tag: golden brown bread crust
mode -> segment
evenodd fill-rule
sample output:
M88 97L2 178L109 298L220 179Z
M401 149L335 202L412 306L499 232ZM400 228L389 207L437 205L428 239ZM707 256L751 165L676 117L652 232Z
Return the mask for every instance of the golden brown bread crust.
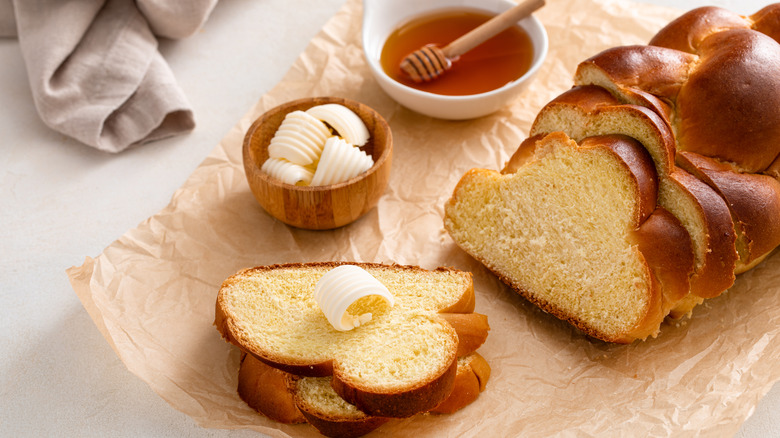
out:
M692 204L704 219L708 250L700 269L691 277L691 294L704 298L711 298L719 295L733 285L735 278L734 271L738 257L736 249L736 234L730 212L724 200L711 188L681 168L676 168L671 177L686 194L697 201Z
M780 111L779 107L780 81L776 80L780 56L777 43L780 39L780 2L765 7L751 16L745 17L717 7L700 8L692 10L670 23L651 40L649 44L688 52L699 56L701 61L678 99L680 108L699 104L701 112L684 111L678 118L688 118L684 125L693 126L681 141L681 148L695 153L680 152L677 158L679 164L712 187L725 199L731 210L740 239L742 255L735 273L741 273L753 267L778 245L778 215L776 182L759 176L749 176L740 169L750 172L761 171L776 178L780 175L780 148L778 142ZM738 169L713 158L738 163ZM715 86L724 87L725 93L712 93ZM695 130L697 125L707 129Z
M676 96L688 77L698 57L692 54L660 47L641 45L632 45L609 48L580 63L575 74L575 82L577 86L590 85L598 85L622 94L629 94L634 90L640 90L655 96L674 105L672 97ZM595 83L584 78L597 72L607 81L599 83Z
M692 9L669 23L650 40L649 45L669 48L695 54L704 39L713 33L731 29L752 29L768 36L776 41L780 41L780 3L768 5L749 17L743 16L722 8L713 6L708 6Z
M768 170L780 154L780 90L780 45L770 38L758 32L745 29L734 29L716 33L706 38L699 49L699 63L676 97L676 129L680 150L686 150L736 163L748 172L755 173Z
M669 48L689 53L696 54L703 40L714 32L734 28L749 28L751 23L743 17L723 8L711 6L707 6L688 11L666 25L650 40L649 45Z
M439 311L439 315L452 314L466 314L474 312L476 302L473 287L473 283L471 283L469 288L457 302L450 306ZM435 270L440 271L454 270L452 269L443 267L439 267ZM472 276L469 272L468 276Z
M448 398L429 412L441 414L451 414L470 404L477 399L479 395L485 388L491 373L491 369L487 361L478 353L474 352L466 357L467 363L463 366L459 365L452 392Z
M349 417L333 417L313 410L305 403L295 396L295 386L299 377L270 366L264 363L250 355L243 354L239 370L238 389L239 395L249 406L272 420L288 424L310 423L324 435L334 437L354 437L361 436L380 426L390 419L375 416L361 415Z
M238 388L241 398L251 407L272 420L290 424L308 422L325 435L341 437L350 436L354 437L363 435L387 422L389 418L360 415L349 417L330 416L314 409L301 399L295 396L297 382L300 378L267 365L250 355L242 354L239 372ZM462 358L463 364L459 363L452 391L448 397L430 412L442 414L452 414L476 400L485 388L491 372L488 362L475 351Z
M695 9L681 16L659 31L647 46L626 46L609 49L585 61L577 67L576 84L596 84L607 88L625 101L632 101L632 97L638 90L650 93L671 106L669 119L676 135L679 149L735 163L745 172L766 173L775 177L780 176L780 123L780 47L780 4L768 6L750 17L743 17L720 8L709 7Z
M740 273L755 265L757 260L761 260L780 244L780 181L766 175L741 173L732 166L691 152L681 152L678 156L678 162L685 169L717 191L723 198L729 207L741 241L743 252L735 272Z
M338 395L364 412L372 416L402 418L409 417L421 412L427 411L444 401L451 393L457 371L457 357L455 357L448 369L442 374L432 381L424 382L418 387L399 393L373 393L351 385L349 381L337 377L337 369L334 369L334 378L330 384Z
M471 371L477 378L479 382L479 391L481 392L485 390L492 371L486 359L478 353L476 351L470 355L474 357L469 361L468 366L469 370L465 371ZM458 375L456 379L460 378Z
M770 37L776 41L780 42L780 3L777 3L768 5L749 17L752 22L751 28Z
M693 251L688 233L677 218L661 207L657 207L649 218L641 224L632 237L639 247L656 278L661 285L662 299L656 311L660 313L661 319L681 300L689 294L690 288L690 278L693 273L694 267Z
M267 365L250 355L242 352L238 378L238 393L242 400L255 410L275 421L288 424L304 423L306 420L296 406L289 390L287 381L289 374L276 368Z
M316 428L322 435L333 438L354 438L362 436L376 429L390 420L389 418L370 416L359 419L347 419L335 417L320 416L318 412L302 409L302 414L310 424Z
M486 315L474 313L442 313L441 315L455 330L458 336L459 341L457 355L459 357L466 356L476 351L486 340L490 329Z
M534 159L537 143L547 134L538 134L526 138L518 147L500 172L503 175L514 173L525 164Z

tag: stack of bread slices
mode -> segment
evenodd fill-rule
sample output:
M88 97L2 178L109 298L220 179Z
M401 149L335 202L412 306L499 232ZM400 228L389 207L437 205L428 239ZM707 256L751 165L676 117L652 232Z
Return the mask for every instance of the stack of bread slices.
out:
M476 351L486 340L489 329L486 316L474 312L475 300L471 273L446 268L427 270L413 266L354 263L380 282L395 299L392 307L380 300L370 303L371 319L350 330L337 330L329 321L314 296L315 288L323 275L344 264L335 262L264 266L242 270L224 281L217 298L215 324L222 337L242 350L237 392L247 404L273 420L285 423L309 423L327 437L358 437L395 418L407 418L421 413L450 414L473 402L484 388L490 375L490 366Z
M597 339L625 343L657 335L664 318L690 315L695 306L730 289L737 275L756 266L780 244L780 22L780 4L771 5L747 18L716 7L699 8L686 13L666 26L646 45L615 47L591 57L577 67L574 86L541 109L528 135L501 172L474 168L462 177L445 207L444 225L455 242L525 298Z

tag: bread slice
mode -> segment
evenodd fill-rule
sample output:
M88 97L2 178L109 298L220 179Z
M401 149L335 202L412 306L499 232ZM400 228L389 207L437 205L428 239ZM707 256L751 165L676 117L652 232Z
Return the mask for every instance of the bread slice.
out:
M706 183L721 195L730 209L737 234L737 249L739 257L735 270L736 274L742 273L754 267L768 256L780 243L780 189L780 181L767 175L746 173L740 172L736 166L694 153L685 151L678 153L677 162L694 176Z
M463 176L445 206L444 224L454 241L520 294L546 311L572 324L591 336L610 342L631 342L657 333L667 311L674 303L665 301L664 289L684 290L693 265L691 248L684 247L686 232L675 218L656 206L658 187L655 165L647 150L634 139L619 135L585 137L579 144L560 131L524 141L506 173L483 169L472 169ZM664 249L677 247L682 243L683 251L664 254ZM673 232L656 232L660 229L677 230ZM659 281L671 283L664 288Z
M326 377L301 377L290 374L267 365L250 355L243 354L239 371L239 395L252 408L274 420L286 423L299 423L308 422L326 436L354 437L363 435L387 422L391 418L375 417L367 415L339 397L330 385L330 379ZM447 414L454 413L476 400L481 392L485 389L491 370L486 360L475 351L458 358L457 372L452 391L446 400L429 412Z
M731 286L735 280L734 269L738 256L735 245L736 236L730 212L724 200L711 188L675 165L675 139L665 120L648 107L621 103L606 89L592 85L575 87L557 97L541 110L534 121L530 134L536 135L559 131L564 132L576 141L595 135L622 134L638 140L649 152L655 163L658 176L658 204L678 218L688 232L693 244L695 261L694 273L691 278L690 293L698 297L710 298L720 294Z
M395 306L374 309L372 320L351 331L339 332L331 326L313 299L313 290L320 277L341 262L265 266L242 270L224 281L217 298L215 324L225 339L267 364L295 375L311 377L332 376L331 384L338 395L368 415L384 417L406 417L432 409L450 394L457 369L459 339L456 330L442 315L448 313L471 315L475 325L486 324L485 316L474 314L474 294L471 274L448 268L430 270L409 266L356 263L384 284L395 298Z
M294 403L306 420L322 434L329 437L348 438L362 436L391 420L391 418L368 415L347 402L336 393L330 384L330 380L326 377L302 377L290 375L288 382Z

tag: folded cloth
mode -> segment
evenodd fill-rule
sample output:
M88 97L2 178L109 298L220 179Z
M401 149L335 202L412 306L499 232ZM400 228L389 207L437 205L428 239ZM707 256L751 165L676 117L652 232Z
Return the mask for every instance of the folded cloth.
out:
M0 35L17 34L36 107L41 118L49 127L106 152L118 152L134 144L143 143L192 130L195 125L190 105L158 50L157 36L182 39L201 28L217 0L190 0L183 2L170 0L0 0Z

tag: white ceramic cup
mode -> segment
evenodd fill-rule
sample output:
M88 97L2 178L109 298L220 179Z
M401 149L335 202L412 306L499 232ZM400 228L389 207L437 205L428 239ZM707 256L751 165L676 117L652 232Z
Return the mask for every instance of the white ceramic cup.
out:
M517 23L528 33L532 42L534 54L530 69L519 78L497 89L484 93L462 96L448 96L421 91L402 84L389 77L384 71L380 63L380 57L385 41L396 28L409 20L425 13L445 8L464 7L499 14L517 4L509 0L364 0L362 39L364 53L373 74L382 89L400 104L412 110L431 117L454 120L471 119L487 115L496 111L502 107L528 86L546 58L548 47L548 38L542 23L532 15Z

